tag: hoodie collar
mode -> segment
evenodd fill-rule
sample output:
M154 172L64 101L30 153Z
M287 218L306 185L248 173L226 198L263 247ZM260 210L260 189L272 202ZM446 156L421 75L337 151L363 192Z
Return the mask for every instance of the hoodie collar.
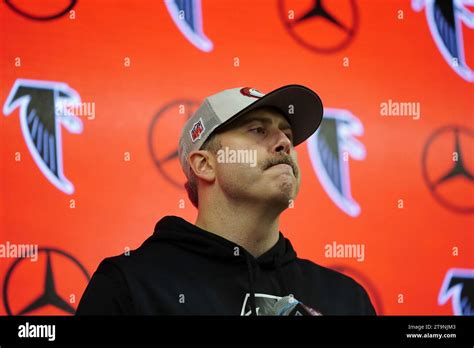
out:
M289 240L285 238L281 232L279 232L279 238L276 244L257 258L253 257L245 248L235 243L220 236L200 228L180 217L176 216L165 216L156 224L153 235L150 237L150 241L156 241L167 242L178 246L191 252L207 256L211 258L216 258L230 262L237 261L244 262L243 258L249 257L254 262L265 268L275 268L277 265L282 266L296 259L296 254ZM236 249L239 257L236 257Z

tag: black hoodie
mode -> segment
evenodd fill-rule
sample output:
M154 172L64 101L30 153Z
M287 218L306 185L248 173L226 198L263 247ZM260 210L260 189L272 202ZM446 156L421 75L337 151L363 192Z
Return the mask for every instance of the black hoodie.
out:
M310 261L298 258L289 240L280 233L278 242L269 250L257 258L238 245L224 238L204 230L177 216L166 216L157 223L154 233L137 249L125 254L104 259L98 267L85 291L77 309L76 315L125 314L154 315L276 315L276 304L282 297L291 296L311 312L326 315L375 315L375 311L365 290L354 280L340 273L318 265Z

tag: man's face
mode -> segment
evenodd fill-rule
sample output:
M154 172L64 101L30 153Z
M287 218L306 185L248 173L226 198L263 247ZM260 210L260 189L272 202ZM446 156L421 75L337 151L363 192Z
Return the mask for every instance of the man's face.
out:
M225 195L237 201L260 202L284 209L288 207L289 201L295 198L298 192L301 178L297 158L297 154L292 143L292 131L288 122L284 116L275 109L266 107L254 110L242 116L232 123L221 133L217 134L217 139L220 143L221 148L216 155L216 182L220 187Z

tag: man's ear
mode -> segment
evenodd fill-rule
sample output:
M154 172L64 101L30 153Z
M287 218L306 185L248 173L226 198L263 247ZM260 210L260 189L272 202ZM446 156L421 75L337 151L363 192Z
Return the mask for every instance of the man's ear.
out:
M191 168L197 177L201 179L206 181L211 182L215 179L215 160L209 151L203 150L197 150L199 151L194 151L190 153L189 158L189 164Z

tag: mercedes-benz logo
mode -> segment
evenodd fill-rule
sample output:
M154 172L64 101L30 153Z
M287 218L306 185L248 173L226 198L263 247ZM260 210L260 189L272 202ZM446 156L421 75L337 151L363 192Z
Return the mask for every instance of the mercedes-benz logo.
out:
M148 145L151 157L161 175L167 181L172 185L183 190L184 180L184 175L183 173L181 182L176 174L182 172L178 158L178 143L182 128L187 120L191 117L195 109L198 105L198 102L190 100L177 100L167 104L155 114L150 124L148 132Z
M279 0L278 7L280 17L288 32L294 40L304 47L318 53L330 54L344 49L353 39L358 30L359 22L358 8L355 0L348 0L344 2L334 2L319 0L312 0L311 5L304 1L297 1ZM294 14L294 18L288 16L290 11Z
M474 131L465 127L460 126L450 125L441 128L435 131L428 139L425 144L422 154L422 175L430 191L436 200L445 207L455 212L462 213L474 213L474 177L473 173L474 135Z
M39 310L46 312L51 313L51 306L55 308L53 314L62 313L75 314L75 309L71 304L67 297L73 293L79 296L82 293L77 286L78 279L85 288L90 279L90 276L84 266L74 257L62 250L55 248L38 248L38 262L32 262L27 258L20 258L16 259L7 271L3 286L3 301L7 315L20 315L37 314ZM32 295L29 300L25 300L25 291ZM63 281L57 282L60 277ZM76 303L80 300L77 297ZM67 281L63 280L67 277Z
M54 12L46 13L44 9L45 5L43 1L36 2L32 1L27 2L27 10L25 5L18 4L18 1L10 0L5 0L6 5L10 7L13 11L22 16L32 20L42 21L53 20L61 17L69 12L76 4L77 0L69 0L69 4L65 7L59 8L54 10ZM52 6L46 6L47 10Z

